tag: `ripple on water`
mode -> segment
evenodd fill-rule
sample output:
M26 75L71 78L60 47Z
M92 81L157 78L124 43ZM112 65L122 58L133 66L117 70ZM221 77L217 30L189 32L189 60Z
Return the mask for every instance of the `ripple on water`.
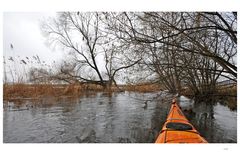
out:
M170 105L170 101L169 94L165 93L168 99L164 97L157 97L157 100L148 101L146 108L143 108L145 100L150 100L161 93L144 93L124 92L122 93L115 93L111 95L102 93L98 93L94 95L86 95L77 99L66 99L55 101L59 103L48 105L48 104L36 106L23 111L14 111L4 110L3 117L3 139L4 143L26 143L42 142L45 143L91 143L98 142L103 143L107 142L118 143L150 143L154 142L166 119ZM237 128L236 122L237 118L236 111L231 111L226 107L220 104L216 104L212 106L208 104L197 104L185 97L179 97L180 106L187 109L192 109L192 115L188 118L205 138L210 142L236 142ZM14 103L11 103L11 107L14 107Z

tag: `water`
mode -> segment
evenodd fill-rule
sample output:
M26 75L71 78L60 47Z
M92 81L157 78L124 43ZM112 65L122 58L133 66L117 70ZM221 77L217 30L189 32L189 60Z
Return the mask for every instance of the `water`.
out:
M218 102L210 104L201 102L202 103L194 103L193 101L186 98L182 96L182 97L179 98L180 104L187 117L190 121L207 141L213 143L236 143L237 141L237 111L231 111L226 105L222 105ZM192 109L192 113L191 111L190 114L188 109Z
M153 143L162 127L168 113L172 96L167 94L161 98L158 98L152 101L147 101L147 107L144 100L151 99L157 95L156 93L135 93L124 92L120 93L114 93L111 95L103 93L99 93L91 95L86 95L76 99L72 99L64 98L55 102L54 104L50 104L49 99L42 102L42 103L32 107L31 101L28 101L24 104L20 106L15 103L10 103L4 108L3 117L3 139L4 143ZM210 142L218 143L237 142L237 116L236 111L230 111L227 107L217 103L209 107L209 104L195 104L190 100L180 96L179 101L189 119L202 135ZM192 109L190 114L188 109Z

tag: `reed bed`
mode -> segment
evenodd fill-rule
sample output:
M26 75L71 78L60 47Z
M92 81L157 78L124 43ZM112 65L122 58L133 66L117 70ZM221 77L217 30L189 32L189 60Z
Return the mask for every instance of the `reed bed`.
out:
M110 92L125 91L147 92L159 91L160 87L157 85L152 84L132 85L123 85L119 87L113 86L111 88L105 89L102 86L93 84L24 84L20 83L18 84L4 84L3 89L3 100L18 99L25 99L27 98L36 99L48 96L56 97L69 96L79 96L88 92L95 92L106 91Z
M151 92L160 91L162 90L160 86L156 84L137 84L135 85L125 85L124 84L123 89L127 91L144 92Z

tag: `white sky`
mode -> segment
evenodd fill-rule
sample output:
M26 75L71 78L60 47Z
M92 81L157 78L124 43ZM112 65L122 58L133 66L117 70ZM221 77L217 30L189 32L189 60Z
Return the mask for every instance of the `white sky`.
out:
M5 80L15 82L23 79L24 81L27 80L27 75L28 71L31 67L35 67L39 66L38 62L32 57L37 55L40 58L41 62L47 65L52 65L54 61L59 62L63 57L64 53L58 49L58 51L52 49L46 45L46 38L42 34L40 29L41 21L47 18L56 16L54 12L47 12L43 13L39 12L4 12L3 15L3 55L5 58L6 65L4 67L4 71L7 77L3 76ZM23 59L27 64L21 63ZM14 61L9 60L11 56ZM11 49L11 43L14 46ZM25 58L28 57L29 59Z
M53 66L53 61L57 62L56 64L67 56L66 52L60 50L63 48L56 48L54 51L53 48L48 47L46 43L46 38L42 35L40 27L42 21L50 17L55 17L56 13L54 12L4 12L3 15L3 55L5 58L6 65L4 67L4 73L6 70L7 81L12 81L16 82L17 80L16 78L24 74L25 77L27 77L25 72L32 67L36 67L40 65L32 57L38 55L40 58L41 62L45 62L49 65ZM103 58L100 54L96 59L100 72L105 71L104 63L102 63ZM27 66L20 61L23 60L27 62ZM9 60L11 56L15 60L13 61ZM14 46L11 49L11 43ZM12 75L16 76L14 79ZM29 59L25 58L28 57Z
M41 60L51 63L53 60L60 59L63 55L61 51L54 51L45 45L45 40L47 39L43 37L40 30L40 21L51 16L55 16L55 13L30 13L18 12L10 13L7 12L3 13L3 56L7 57L12 56L16 57L17 56L26 57L26 56L30 57L34 55L38 55L39 56ZM12 49L11 50L10 44L12 44L14 48Z

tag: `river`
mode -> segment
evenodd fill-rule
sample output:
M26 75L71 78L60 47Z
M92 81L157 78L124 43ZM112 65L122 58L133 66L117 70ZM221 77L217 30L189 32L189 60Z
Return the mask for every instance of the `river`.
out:
M145 93L123 92L109 94L105 93L86 94L77 98L63 98L56 101L50 98L46 98L40 103L36 104L29 100L24 101L24 104L19 105L13 102L9 102L4 106L3 117L3 142L6 143L152 143L154 142L166 119L170 106L171 101L173 96L165 92L156 93ZM189 120L206 140L211 143L237 143L237 112L229 109L228 107L217 102L213 104L205 103L197 103L181 95L178 99L180 105ZM158 95L161 93L161 97ZM148 100L146 105L146 100Z

